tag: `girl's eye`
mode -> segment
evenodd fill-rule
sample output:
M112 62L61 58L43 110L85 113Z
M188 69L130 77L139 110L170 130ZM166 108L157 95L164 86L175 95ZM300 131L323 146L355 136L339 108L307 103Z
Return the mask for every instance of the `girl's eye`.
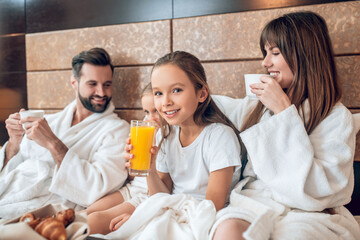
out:
M272 54L276 56L280 54L279 52L273 52Z
M175 93L177 93L182 91L182 89L178 88L177 88L172 91Z
M159 96L163 94L160 92L156 92L155 91L154 96Z
M144 112L147 114L145 115L149 114L149 111L148 110L144 110Z

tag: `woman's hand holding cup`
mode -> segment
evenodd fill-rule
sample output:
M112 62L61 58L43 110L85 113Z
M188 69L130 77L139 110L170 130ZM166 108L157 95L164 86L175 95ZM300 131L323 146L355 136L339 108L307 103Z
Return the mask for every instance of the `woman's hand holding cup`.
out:
M274 78L269 75L261 74L245 74L245 83L247 90L247 95L251 98L257 97L264 105L265 107L269 109L276 114L284 110L291 105L290 99L286 94L278 82Z

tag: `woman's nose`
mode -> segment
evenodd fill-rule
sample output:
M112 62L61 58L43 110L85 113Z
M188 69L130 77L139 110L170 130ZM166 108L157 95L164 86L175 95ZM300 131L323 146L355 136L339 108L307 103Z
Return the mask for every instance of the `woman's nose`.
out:
M261 64L263 66L261 67L268 68L272 65L271 64L270 57L266 56L265 56Z

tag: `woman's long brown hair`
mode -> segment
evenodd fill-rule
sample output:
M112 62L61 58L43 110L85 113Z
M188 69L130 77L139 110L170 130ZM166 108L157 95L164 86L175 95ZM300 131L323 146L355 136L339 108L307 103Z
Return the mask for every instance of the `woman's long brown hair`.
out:
M341 86L338 79L334 58L333 50L327 26L325 20L320 16L315 13L307 11L286 14L269 22L263 29L260 39L260 47L264 57L266 56L265 45L268 44L279 49L294 75L294 80L289 88L285 90L291 102L298 110L304 112L304 102L308 99L309 107L309 114L307 122L303 113L304 126L309 135L316 127L330 112L335 104L340 100L342 93ZM264 112L264 106L260 101L241 127L241 132L259 122ZM242 149L245 148L242 144Z

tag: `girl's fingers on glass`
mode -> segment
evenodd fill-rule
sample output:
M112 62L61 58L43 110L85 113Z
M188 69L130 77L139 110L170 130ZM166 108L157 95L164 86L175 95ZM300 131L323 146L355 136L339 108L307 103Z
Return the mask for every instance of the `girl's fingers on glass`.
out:
M154 154L156 154L158 151L158 147L154 146L151 148L151 153Z
M126 152L124 155L124 156L126 160L130 160L133 159L134 155L133 157L133 154L129 153Z
M130 152L128 151L132 150L132 148L133 148L131 144L126 144L124 148L126 152Z

